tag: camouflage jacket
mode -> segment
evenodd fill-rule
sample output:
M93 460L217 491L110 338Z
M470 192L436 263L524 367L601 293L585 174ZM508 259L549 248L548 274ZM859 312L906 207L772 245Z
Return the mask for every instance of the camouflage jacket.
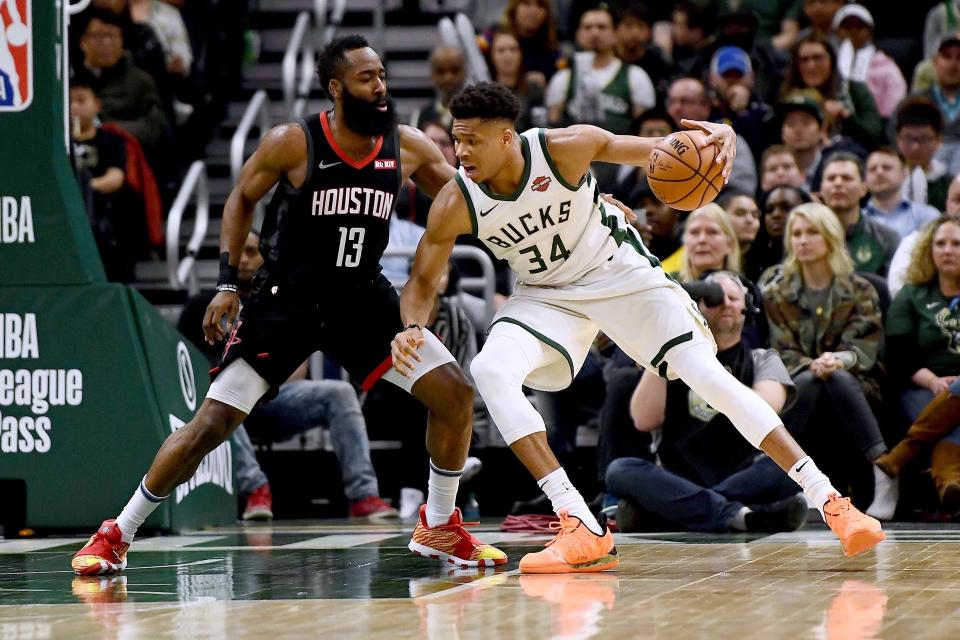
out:
M770 326L770 346L778 350L790 374L794 376L806 369L812 361L824 352L836 352L852 363L847 369L859 378L868 397L879 399L879 379L882 374L880 359L884 336L878 296L872 285L865 279L856 275L835 277L825 303L821 306L816 305L807 294L800 273L785 277L781 276L768 284L764 291L764 304Z

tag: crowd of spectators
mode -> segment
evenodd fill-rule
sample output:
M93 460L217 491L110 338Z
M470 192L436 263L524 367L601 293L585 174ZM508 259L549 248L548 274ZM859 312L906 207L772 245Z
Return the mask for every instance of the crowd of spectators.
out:
M93 0L85 10L71 18L69 30L72 156L94 233L109 281L132 282L135 262L146 257L163 245L163 221L190 161L204 157L207 144L224 116L231 93L238 88L244 53L244 32L248 1L206 0Z
M719 201L687 214L660 203L647 186L644 169L598 164L591 168L601 187L638 212L637 229L664 269L683 283L710 283L720 289L722 303L700 307L719 341L721 359L780 412L788 429L845 491L873 516L888 520L898 516L957 517L960 512L960 163L960 9L956 0L921 2L923 16L902 16L884 2L847 3L842 0L694 0L676 1L503 0L484 4L476 16L499 9L499 19L473 23L490 78L514 90L523 107L518 129L590 123L624 135L661 136L677 129L682 118L728 123L738 132L736 164ZM113 278L130 279L132 261L158 241L157 206L170 198L186 162L198 156L226 105L214 87L239 77L245 4L211 0L97 0L71 23L71 127L76 165L86 192L97 240ZM727 422L686 388L644 373L601 337L577 381L565 393L537 395L559 456L569 455L578 425L593 424L599 430L598 465L606 506L617 506L621 529L669 526L705 531L791 529L800 525L795 487L783 483L768 459L743 447ZM468 81L471 56L454 47L439 44L428 58L434 95L411 118L456 166L448 101ZM449 290L438 291L434 322L468 362L484 337L476 300L461 306L455 264ZM410 184L402 186L391 228L395 247L416 245L431 203ZM368 398L367 419L385 419L403 398ZM503 264L497 264L497 302L510 295L512 278ZM422 424L405 437L405 447L422 453ZM401 281L409 262L392 258L383 267ZM350 499L378 498L375 479ZM407 488L422 488L423 478L411 473ZM130 201L143 209L132 225Z

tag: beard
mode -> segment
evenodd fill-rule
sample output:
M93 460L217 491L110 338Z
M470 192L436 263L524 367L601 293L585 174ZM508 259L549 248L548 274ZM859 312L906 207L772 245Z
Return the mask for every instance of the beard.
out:
M359 135L381 136L391 132L397 125L394 101L388 93L379 101L371 102L353 95L345 86L342 97L342 104L343 108L340 114L346 127ZM377 107L385 103L387 107L386 111L380 111Z

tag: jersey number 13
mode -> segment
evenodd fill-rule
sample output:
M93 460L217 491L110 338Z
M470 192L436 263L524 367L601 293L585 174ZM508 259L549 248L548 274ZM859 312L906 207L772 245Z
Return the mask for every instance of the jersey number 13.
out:
M336 265L339 267L357 267L360 263L360 259L365 232L365 228L351 228L339 227L340 237L339 247Z

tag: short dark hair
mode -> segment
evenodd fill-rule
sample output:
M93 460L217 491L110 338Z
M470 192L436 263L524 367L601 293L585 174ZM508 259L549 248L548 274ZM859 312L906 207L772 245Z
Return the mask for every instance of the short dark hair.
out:
M674 12L679 12L684 14L687 19L687 27L690 29L700 29L706 37L713 31L710 17L706 8L701 6L694 2L688 1L684 1L675 5Z
M823 163L821 173L825 174L827 167L831 164L839 162L850 162L856 165L861 182L865 179L865 169L863 161L859 156L847 151L836 151L827 156Z
M70 91L77 90L88 90L95 95L93 97L98 97L92 84L86 78L78 77L70 80L69 89Z
M905 161L902 155L894 148L890 146L884 145L878 147L871 152L868 157L878 153L888 155L896 158L901 164L905 164Z
M620 9L615 17L617 23L627 20L633 20L644 23L649 26L651 25L650 11L642 4L636 3L632 3Z
M665 109L658 107L645 110L642 114L633 119L630 125L630 133L633 135L638 135L643 125L647 122L653 120L661 120L666 122L672 131L677 131L679 128L677 124Z
M80 31L81 36L85 34L91 22L96 19L106 24L118 27L123 32L126 26L122 16L104 8L93 7L83 12L81 20Z
M944 120L941 110L934 102L926 98L919 96L905 100L898 109L895 118L897 134L905 126L931 126L938 135L942 134L945 126Z
M779 155L783 154L790 155L796 162L796 152L790 147L784 144L773 144L763 151L761 158L760 166L761 172L768 158L774 155Z
M320 52L316 66L316 70L322 90L329 98L329 84L331 80L342 80L345 65L347 61L346 54L350 51L370 47L365 37L358 35L352 34L335 38Z
M455 119L479 118L484 119L503 119L515 124L521 112L521 106L518 99L511 90L502 84L490 82L480 82L475 84L466 86L451 99L448 108Z

